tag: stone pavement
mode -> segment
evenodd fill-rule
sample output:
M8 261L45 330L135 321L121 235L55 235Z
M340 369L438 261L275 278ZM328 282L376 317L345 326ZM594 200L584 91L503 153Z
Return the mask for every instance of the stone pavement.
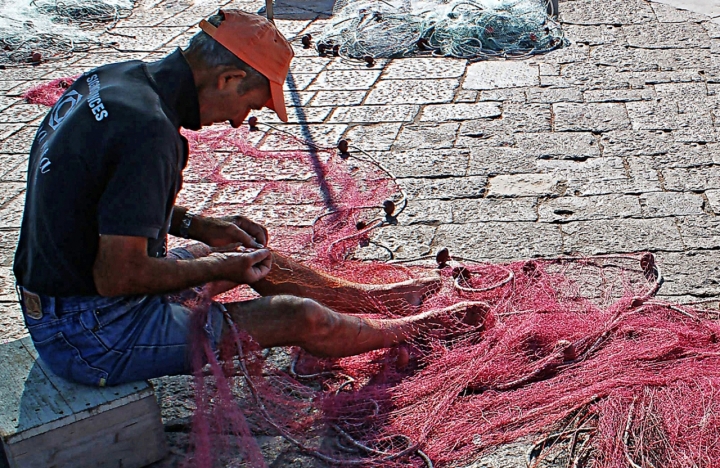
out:
M373 68L319 56L296 42L296 56L286 90L293 103L286 129L299 135L310 135L315 143L332 146L342 137L372 153L396 175L411 198L399 226L378 232L378 240L392 247L398 258L418 256L446 246L454 253L480 260L501 262L530 257L651 251L657 253L667 280L660 293L676 300L720 296L720 151L720 26L709 16L643 0L576 0L560 2L560 16L570 47L525 60L474 62L442 58L379 59ZM76 55L60 63L0 70L0 236L0 341L24 335L14 294L11 265L23 208L27 155L35 130L47 109L21 101L22 92L41 81L75 75L100 64L127 59L154 60L183 45L197 31L196 22L224 5L257 12L263 1L142 0L131 17L120 22L106 37L119 43L118 48ZM322 2L277 4L278 25L288 37L321 31L326 20L314 18L329 6ZM213 185L187 183L182 198L195 200L197 210L211 203ZM278 149L272 131L253 135L261 149ZM296 205L264 208L292 212ZM275 121L269 112L260 113L260 120ZM694 2L710 8L712 2Z

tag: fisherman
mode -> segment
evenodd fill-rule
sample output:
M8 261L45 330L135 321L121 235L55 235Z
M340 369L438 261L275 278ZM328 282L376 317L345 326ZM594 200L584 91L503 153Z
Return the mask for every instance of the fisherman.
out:
M227 9L200 23L201 32L194 36L186 50L177 50L156 63L133 61L103 66L85 73L66 91L41 124L31 150L25 210L14 266L25 321L39 355L55 373L72 381L98 386L191 372L190 350L193 312L182 300L200 293L211 298L240 284L249 284L264 297L249 301L223 304L211 301L200 331L216 347L232 322L264 347L294 344L320 356L346 356L401 343L421 326L438 323L433 313L397 320L373 320L343 313L367 311L386 297L416 305L439 284L435 278L390 285L370 286L341 281L293 262L268 249L268 231L243 215L221 218L202 217L175 203L189 155L187 141L179 132L180 127L192 130L224 121L237 128L253 109L271 108L283 122L288 120L282 90L294 51L272 23L257 15ZM167 234L198 241L189 247L166 252ZM275 273L290 271L303 279L303 285L280 277Z

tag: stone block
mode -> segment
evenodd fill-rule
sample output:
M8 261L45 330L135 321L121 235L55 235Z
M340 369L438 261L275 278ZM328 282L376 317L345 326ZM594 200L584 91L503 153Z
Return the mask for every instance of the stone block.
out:
M28 335L21 310L18 303L0 303L0 344L4 344L12 341L22 339ZM0 455L0 460L2 460L2 455Z
M522 87L518 88L506 88L477 91L479 94L478 101L496 101L508 103L523 103L527 102L527 91L532 88L526 87Z
M419 148L428 148L432 149L449 148L453 147L457 132L460 125L459 123L442 123L437 125L417 126L405 126L401 131L393 147L394 150L403 150Z
M699 24L690 22L680 23L666 23L648 22L648 23L628 25L623 28L625 32L628 44L633 47L648 49L656 48L660 49L709 48L709 37L705 29Z
M636 131L628 130L619 130L617 131L604 132L600 138L600 143L604 157L627 157L647 155L658 155L666 153L677 146L672 137L672 133L668 132L647 130L640 130Z
M524 174L506 175L501 175L493 176L488 179L488 184L487 197L545 197L562 196L565 192L567 185L567 180L560 175L556 174Z
M430 149L415 149L417 150L403 151L378 152L374 154L375 159L396 176L401 177L460 177L465 176L470 156L468 150L448 149L444 150Z
M185 182L176 199L175 205L189 207L195 212L203 209L212 202L214 194L218 191L218 184L214 183L192 182Z
M29 155L31 147L37 131L37 127L33 126L25 126L20 130L0 143L0 153L5 154L20 154Z
M696 191L700 192L711 189L716 189L720 188L720 166L709 166L707 167L675 168L667 169L662 171L663 179L663 185L667 190L684 192L689 191Z
M387 151L392 148L402 125L401 123L381 123L383 124L363 125L357 125L348 129L344 136L352 144L366 151ZM409 148L404 147L399 149L401 150Z
M287 76L286 80L284 84L284 92L293 91L301 91L306 89L315 78L317 76L313 74L298 74L290 72Z
M569 102L583 102L583 95L580 90L573 88L553 88L538 87L534 88L530 88L527 93L528 102L533 103L546 103Z
M480 102L469 104L458 104L460 103L450 104L428 105L423 108L420 120L422 122L444 122L450 120L472 120L476 119L497 117L502 114L501 103L497 102Z
M505 147L515 145L515 135L512 128L508 128L502 119L494 119L492 120L475 120L462 122L458 132L458 136L455 145L457 147L468 148Z
M685 168L705 166L709 166L717 163L717 159L720 158L720 154L715 153L715 149L709 150L704 147L709 146L715 146L718 144L700 145L694 148L689 144L670 147L667 153L650 156L638 156L632 160L638 162L642 162L646 167L661 171L671 168Z
M556 131L582 131L601 132L622 129L626 129L630 127L630 122L624 105L620 103L592 103L588 104L570 103L553 104L554 126Z
M106 43L117 42L116 48L124 52L153 52L171 42L172 40L186 31L188 27L167 27L155 26L153 27L128 27L130 28L117 27L112 31L123 35L113 34L107 32L99 36L99 40Z
M716 297L720 295L720 251L715 250L702 251L676 252L664 252L658 256L665 281L660 293L671 295L691 294L701 297Z
M582 42L590 46L596 46L608 44L626 44L626 40L623 28L612 24L600 25L579 25L567 24L562 26L566 37L572 41L578 43Z
M344 106L357 105L361 104L368 92L360 90L362 91L318 91L310 102L309 106L338 106L336 105Z
M537 159L565 159L584 160L588 158L600 157L600 147L596 137L589 132L564 132L556 133L520 133L515 136L516 143L516 147L530 155L534 154Z
M483 198L454 200L451 202L453 222L457 224L488 222L507 222L536 221L538 217L536 209L537 203L537 198Z
M331 123L370 123L393 122L411 122L417 114L420 108L418 105L407 105L385 106L372 105L370 106L336 107L329 121Z
M712 212L716 215L720 215L720 190L716 189L711 189L704 192L704 193L709 203L709 207Z
M653 88L640 88L642 89L637 89L589 90L584 92L583 95L584 100L589 103L604 102L618 102L641 101L651 101L657 98Z
M6 201L0 208L0 220L2 220L2 227L7 228L16 229L20 228L22 219L25 197L23 192Z
M434 226L440 224L448 224L453 223L452 202L439 200L413 200L408 202L407 206L398 217L398 222L402 225L429 225Z
M450 250L451 254L481 261L506 261L537 257L551 257L558 256L562 249L562 241L560 232L557 226L542 223L522 222L489 222L481 223L454 225L443 225L438 228L433 244L436 249L446 247Z
M435 80L382 80L376 84L369 94L366 100L366 104L418 104L447 103L452 102L454 96L454 92L459 83L459 79L437 79Z
M23 128L23 124L19 123L0 123L0 141L4 141L19 130Z
M564 2L560 9L560 19L562 23L581 25L625 25L639 23L645 23L655 21L655 14L648 4L637 1L612 0L600 2L593 0L575 0L577 1Z
M399 59L391 60L385 68L382 77L385 80L395 79L404 80L459 78L465 73L466 61L453 58L427 57L409 57Z
M658 3L652 2L651 6L658 19L661 23L683 23L687 22L696 23L707 22L708 17L704 14L689 10L675 7L668 4ZM691 8L693 6L687 5Z
M463 89L482 90L487 90L499 88L510 88L517 87L536 86L540 84L539 75L539 69L537 65L530 65L523 61L482 61L468 65L467 74L463 84Z
M467 169L467 175L481 175L490 176L502 174L525 174L533 172L536 168L536 155L532 150L507 147L477 146L470 148L470 160Z
M680 217L676 218L678 227L684 244L687 249L716 249L720 248L720 221L714 216L702 214L701 215Z
M560 223L601 219L611 219L635 217L641 217L642 213L637 196L611 194L609 195L580 197L576 196L570 196L548 199L541 202L538 207L539 220L543 222Z
M284 96L285 102L287 107L298 107L307 106L316 94L315 92L306 92L294 90L288 90L284 92ZM325 104L325 106L337 105L337 101ZM321 107L323 106L317 105Z
M627 218L623 219L579 221L561 225L563 236L563 253L568 254L595 255L600 254L647 251L647 250L680 251L684 249L679 232L672 218L644 219Z
M502 124L514 132L529 132L538 133L551 131L551 126L552 116L549 104L522 104L508 103L503 105L503 109Z
M4 230L0 232L0 266L11 268L12 266L15 252L19 238L19 230Z
M25 190L26 186L24 183L14 182L2 182L0 185L0 208L4 207L9 201L17 197L21 193Z
M416 199L423 200L435 199L436 200L448 200L460 198L464 198L479 197L483 195L487 182L487 178L480 176L471 176L467 177L452 177L439 179L423 178L399 178L398 182L410 199L412 201Z
M309 90L365 90L371 87L377 80L380 75L380 70L327 70L320 73L308 89Z
M643 212L643 216L647 218L674 216L681 216L704 215L703 209L704 201L700 195L692 193L666 192L653 192L644 194L639 197L640 204Z
M6 177L20 165L27 165L28 157L23 154L7 154L0 150L0 181L7 182L15 181L13 179Z
M371 235L371 239L388 247L393 252L395 259L407 259L416 258L428 254L431 249L431 245L436 229L434 226L411 225L413 226L395 226L384 229L377 230ZM380 253L383 255L387 258L387 254Z
M478 91L470 90L463 90L458 91L456 95L455 102L458 103L472 103L476 102L478 97L479 93Z
M292 138L284 133L274 130L270 130L260 146L260 150L272 151L308 150L310 147L307 142L327 148L335 148L341 136L348 126L337 124L330 125L326 124L314 125L288 125L282 126L282 130L291 134Z

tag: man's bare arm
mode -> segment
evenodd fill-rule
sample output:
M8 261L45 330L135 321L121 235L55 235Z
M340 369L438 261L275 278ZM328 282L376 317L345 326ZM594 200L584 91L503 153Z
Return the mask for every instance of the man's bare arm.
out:
M194 215L188 233L188 237L214 247L218 247L230 244L240 243L246 247L253 248L262 248L267 245L268 235L267 230L262 226L243 216L232 216L220 218L216 218ZM175 236L179 235L182 220L188 209L180 206L174 206L169 233Z
M225 280L243 284L255 282L262 278L271 270L271 253L265 249L248 251L238 246L215 252L203 258L191 260L178 260L163 258L152 258L147 255L147 239L142 237L102 235L99 241L99 247L93 270L94 281L99 294L103 296L111 296L141 294L160 294L180 290L214 281Z

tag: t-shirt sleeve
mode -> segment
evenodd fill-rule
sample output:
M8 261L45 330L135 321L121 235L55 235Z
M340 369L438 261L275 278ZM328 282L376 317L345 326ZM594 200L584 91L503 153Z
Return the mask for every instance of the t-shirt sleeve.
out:
M176 178L177 144L174 137L168 133L167 125L149 123L142 128L138 125L133 125L135 131L123 131L115 141L115 146L113 150L115 163L110 170L110 179L100 199L98 209L98 226L100 234L156 238L165 224Z

